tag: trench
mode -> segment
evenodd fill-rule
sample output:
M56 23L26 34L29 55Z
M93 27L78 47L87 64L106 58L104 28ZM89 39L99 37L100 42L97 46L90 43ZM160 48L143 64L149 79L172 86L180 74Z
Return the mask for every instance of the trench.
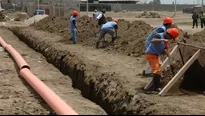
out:
M186 90L194 92L198 92L200 93L204 91L205 91L205 69L203 65L198 61L200 60L196 60L188 69L185 73L184 76L184 78L182 82L181 87L182 88Z
M139 94L129 92L123 89L123 84L109 77L113 76L113 74L107 73L95 73L98 71L97 66L91 66L91 69L86 66L86 64L79 57L68 50L64 49L57 49L61 44L50 41L50 42L33 36L29 33L20 32L20 28L9 28L9 30L13 32L19 39L25 43L30 47L36 51L44 55L48 62L52 64L61 71L64 75L68 75L72 80L73 87L79 89L81 92L82 96L88 99L102 107L108 115L137 115L144 114L149 115L155 113L155 109L151 109L147 110L147 108L151 107L156 104L147 100L146 100L144 96Z

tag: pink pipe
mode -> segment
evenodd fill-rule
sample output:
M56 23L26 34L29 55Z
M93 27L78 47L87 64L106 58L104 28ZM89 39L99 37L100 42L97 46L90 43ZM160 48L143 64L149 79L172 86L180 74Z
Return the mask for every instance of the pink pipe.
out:
M54 110L58 115L79 115L69 106L58 96L49 88L33 74L31 73L29 69L25 68L24 68L20 70L20 74L39 94Z
M0 43L3 48L6 48L7 44L2 38L0 35Z
M20 69L20 74L38 93L49 105L58 115L79 115L68 105L58 96L48 87L33 74L30 70L30 68L26 62L22 57L12 46L7 44L2 38L1 36L0 39L0 43L12 56L17 63Z
M25 67L30 69L30 68L26 62L23 58L12 46L8 44L6 47L6 49L12 56L18 65L20 69L25 68Z

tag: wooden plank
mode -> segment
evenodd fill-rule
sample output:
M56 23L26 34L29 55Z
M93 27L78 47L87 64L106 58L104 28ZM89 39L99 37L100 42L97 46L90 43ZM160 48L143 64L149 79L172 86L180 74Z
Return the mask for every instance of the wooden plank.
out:
M162 69L164 70L167 65L169 60L168 61L168 57L167 57L162 64ZM152 85L153 84L153 80L149 80L151 81L144 87L145 90L149 89ZM177 51L178 47L178 45L176 45L170 53L170 57L171 56Z
M205 50L205 48L203 47L197 46L193 46L195 45L185 43L179 42L176 43L179 44L191 47L203 50Z
M169 58L167 57L162 64L162 69L164 70L168 64L169 62ZM176 45L170 53L170 58L173 54L174 56L174 53L176 53L178 49L178 45Z
M199 56L200 54L200 48L186 63L178 72L172 79L163 89L162 91L158 94L162 96L166 94L170 89L180 78L185 72L193 63Z

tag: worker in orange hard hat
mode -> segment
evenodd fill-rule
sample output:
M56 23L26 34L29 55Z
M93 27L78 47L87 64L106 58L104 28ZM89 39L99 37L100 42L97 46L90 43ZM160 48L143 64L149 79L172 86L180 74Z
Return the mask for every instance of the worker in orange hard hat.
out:
M162 55L168 54L167 47L168 40L172 40L171 39L175 40L179 35L179 30L175 28L168 28L166 32L162 33L160 33L154 34L153 38L152 39L150 44L149 42L149 46L146 49L145 55L146 53L146 58L152 70L153 76L153 83L152 90L155 91L159 92L161 90L160 85L160 81L161 77L162 69L160 61L159 56Z
M76 44L76 40L77 32L79 32L77 28L77 22L76 18L79 14L79 12L77 11L73 11L73 12L70 18L70 29L72 36L72 40L73 44Z
M116 45L117 32L118 26L117 26L119 22L117 19L108 18L108 22L103 25L100 30L100 35L98 40L97 41L96 46L97 50L99 48L99 44L102 38L104 38L105 34L107 33L111 35L112 36L112 40L111 43L114 44L115 47ZM103 42L103 47L106 47L105 39Z
M155 28L149 35L146 39L146 43L145 47L147 48L151 42L152 38L153 38L154 34L158 33L162 33L167 31L166 30L172 27L173 19L170 17L165 17L163 20L163 24ZM149 62L147 62L145 70L143 71L143 75L146 76L152 76L152 72L150 67L148 63Z
M95 19L96 21L96 19L99 14L97 11L97 9L95 9L93 15L93 19Z

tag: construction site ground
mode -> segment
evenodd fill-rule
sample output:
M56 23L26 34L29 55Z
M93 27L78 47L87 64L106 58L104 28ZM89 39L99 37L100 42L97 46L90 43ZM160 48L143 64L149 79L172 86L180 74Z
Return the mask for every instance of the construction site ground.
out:
M48 24L42 25L46 22L41 22L30 27L22 22L9 21L4 23L0 23L1 26L11 27L9 29L2 27L0 30L0 34L7 43L10 44L20 52L30 66L33 73L38 77L80 114L165 114L205 114L205 97L201 94L191 92L190 94L180 92L178 88L173 88L171 92L165 97L161 97L157 95L149 95L144 93L142 89L149 81L152 78L143 78L140 75L145 67L146 62L143 53L144 51L142 42L144 42L146 35L156 26L161 24L163 18L134 18L142 12L135 12L117 13L109 12L105 15L126 20L119 24L121 29L119 32L119 42L121 46L117 49L110 47L106 49L95 49L94 46L93 41L96 37L92 36L92 30L88 23L81 20L80 27L80 31L79 35L80 39L76 45L73 45L69 39L70 36L65 33L67 25L58 22L52 23L47 20ZM48 106L21 77L19 77L15 70L14 62L6 52L0 52L2 72L0 69L1 78L0 85L1 89L0 104L0 114L48 114L51 110ZM197 29L192 29L192 24L191 15L179 13L178 11L174 20L178 27L189 34L193 34L197 32L203 31L200 27ZM161 17L168 16L172 16L173 12L159 12ZM143 22L129 23L125 21L133 22L136 20L141 20ZM81 12L82 16L87 13ZM19 26L23 27L25 28L19 28ZM54 24L50 26L49 24Z

